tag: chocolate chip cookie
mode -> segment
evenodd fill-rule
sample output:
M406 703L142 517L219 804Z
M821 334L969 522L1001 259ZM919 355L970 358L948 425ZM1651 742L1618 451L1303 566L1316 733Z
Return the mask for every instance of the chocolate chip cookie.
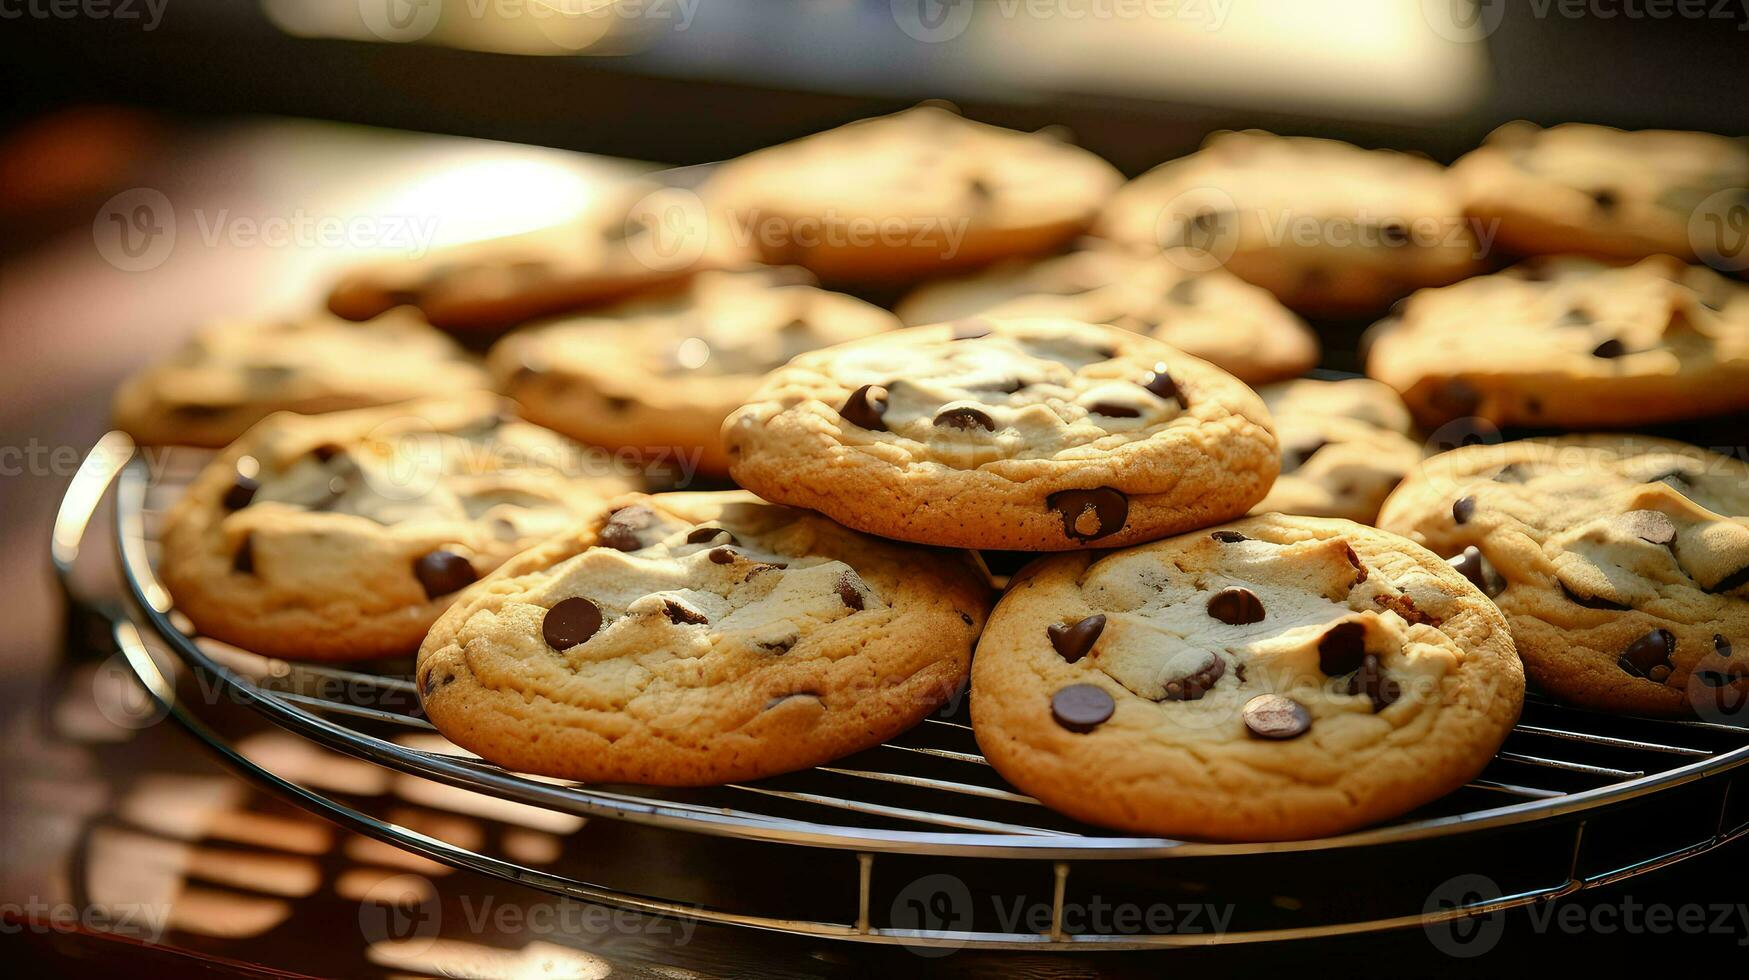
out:
M1277 471L1276 441L1263 404L1249 388L1213 366L1132 331L1071 321L974 319L917 327L801 355L779 370L723 425L733 478L767 499L814 509L846 525L886 537L945 546L1037 551L1121 546L1236 517L1263 497Z
M591 444L637 452L646 457L672 455L684 473L725 474L729 465L719 436L724 418L754 392L763 376L802 352L887 331L899 325L892 314L854 298L816 288L806 270L793 267L700 273L681 294L633 301L594 313L533 324L500 340L488 359L500 388L518 400L524 417Z
M517 556L443 615L420 648L416 677L427 717L456 744L513 769L590 782L702 785L753 779L811 766L878 744L916 723L960 691L990 594L962 556L867 538L807 512L767 503L742 492L621 497L569 532Z
M257 424L200 473L168 516L162 536L162 575L177 604L201 632L263 655L332 661L409 653L456 593L515 553L571 524L592 505L630 488L609 463L545 429L509 418L498 396L483 394L312 416L280 413Z
M1041 260L1011 260L974 275L926 284L910 293L896 308L906 324L938 323L978 314L1000 317L1055 317L1114 325L1146 334L1213 364L1251 385L1299 376L1318 362L1319 344L1309 327L1266 291L1219 269L1195 274L1162 255L1139 254L1094 242L1076 252Z
M1622 268L1574 257L1531 261L1499 273L1411 296L1397 315L1372 328L1366 373L1398 390L1422 425L1432 428L1456 418L1477 416L1501 425L1592 427L1645 424L1749 408L1749 288L1703 268L1662 255Z
M1626 131L1604 126L1570 123L1544 129L1523 120L1501 126L1477 149L1458 160L1451 169L1471 216L1497 225L1500 246L1519 255L1579 252L1633 259L1664 253L1692 260L1697 257L1690 229L1698 213L1712 201L1724 216L1728 207L1749 203L1749 142L1710 134L1662 130Z
M691 207L661 201L659 185L638 183L604 194L600 202L572 220L531 232L438 249L420 257L375 262L344 275L329 292L328 308L341 317L361 321L403 304L415 307L435 326L460 334L492 334L530 319L612 302L645 290L679 282L700 269L734 261L737 251L725 229L713 227L702 204Z
M260 419L280 410L310 414L387 404L419 397L433 391L463 392L490 388L489 380L478 363L447 337L408 313L391 313L358 325L321 314L282 320L228 320L206 326L168 356L130 377L115 393L112 410L115 424L142 444L223 447Z
M804 265L829 283L888 284L964 269L1006 257L1046 253L1083 232L1122 176L1099 157L1046 133L1028 134L967 120L944 108L926 104L894 115L867 119L753 153L723 165L701 191L708 203L725 213L734 238L751 246L766 263Z
M1470 446L1432 457L1386 501L1378 522L1448 558L1490 594L1507 617L1531 680L1554 696L1591 708L1661 715L1678 714L1730 694L1749 694L1749 488L1749 464L1678 442L1644 437L1597 435Z
M1297 839L1341 833L1397 816L1461 786L1483 770L1518 717L1525 683L1504 618L1483 594L1437 556L1401 538L1342 520L1267 515L1115 552L1080 552L1041 559L1017 576L991 616L973 662L971 712L976 739L990 762L1021 790L1078 819L1140 833L1226 841Z
M1366 150L1339 141L1281 136L1250 130L1213 134L1198 152L1155 168L1121 188L1105 209L1095 231L1121 242L1162 250L1188 268L1207 269L1223 266L1241 278L1270 290L1291 308L1318 315L1345 316L1370 314L1414 289L1453 282L1478 271L1486 249L1463 214L1456 188L1443 168L1427 159L1396 151Z
M1263 501L1253 508L1253 513L1277 512L1309 516L1338 517L1371 524L1385 498L1423 457L1422 445L1410 436L1411 422L1408 411L1393 390L1377 382L1359 378L1336 381L1301 379L1264 387L1258 391L1275 422L1282 458L1280 474Z

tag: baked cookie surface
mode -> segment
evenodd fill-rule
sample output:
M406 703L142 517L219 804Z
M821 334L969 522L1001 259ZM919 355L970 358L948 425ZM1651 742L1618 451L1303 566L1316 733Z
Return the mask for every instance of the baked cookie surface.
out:
M1705 133L1661 130L1625 131L1604 126L1570 123L1543 129L1521 120L1501 126L1480 147L1453 163L1452 176L1461 186L1469 214L1497 225L1501 247L1521 255L1578 252L1629 259L1665 254L1696 260L1691 225L1710 199L1722 217L1733 201L1749 200L1749 142ZM1736 198L1714 198L1722 192L1735 193Z
M1003 318L1054 317L1123 327L1152 337L1209 362L1251 385L1299 376L1317 363L1320 345L1308 326L1267 292L1222 270L1194 273L1162 255L1146 255L1115 248L1095 246L1044 260L1011 260L966 277L925 284L907 295L896 308L900 319L911 325L944 322L980 314Z
M115 424L142 444L224 447L255 423L278 410L311 414L389 404L439 392L462 393L491 387L481 365L445 335L409 314L394 313L358 324L322 315L283 320L240 320L217 322L201 329L170 355L143 368L120 386L111 405Z
M1422 445L1410 436L1412 419L1396 392L1377 382L1359 378L1336 381L1301 379L1268 386L1258 390L1275 424L1281 448L1281 472L1264 500L1253 508L1253 514L1273 512L1320 517L1338 517L1370 525L1387 495L1423 457Z
M1226 841L1294 839L1341 833L1399 815L1461 786L1483 770L1514 723L1522 703L1523 677L1504 618L1480 592L1437 556L1393 535L1339 520L1267 515L1115 552L1080 552L1041 559L1015 577L984 630L973 666L971 712L979 747L1004 777L1051 807L1090 822L1140 833Z
M1549 693L1576 704L1609 710L1663 715L1702 710L1749 693L1749 487L1749 464L1682 443L1639 436L1589 436L1471 446L1432 457L1385 502L1379 524L1455 560L1488 591L1510 621L1518 650L1533 681Z
M248 431L197 476L167 517L162 539L162 574L178 606L203 633L264 655L315 660L357 659L408 653L459 590L533 542L558 532L595 503L631 488L603 459L542 428L506 417L499 397L483 393L449 400L430 400L316 416L276 414Z
M437 623L421 647L416 674L426 714L445 736L483 757L514 769L593 782L699 785L753 779L814 765L875 745L913 725L959 692L990 594L961 556L861 536L811 513L763 502L744 492L637 495L616 500L573 530L519 555L457 602Z
M1483 251L1444 168L1426 159L1397 151L1363 149L1334 140L1280 136L1252 130L1213 134L1196 153L1161 165L1125 185L1105 207L1095 231L1105 237L1149 249L1160 249L1190 269L1221 267L1270 291L1295 310L1329 316L1361 315L1379 309L1414 289L1450 283L1479 270Z
M801 355L779 370L723 425L733 478L764 498L817 510L846 525L887 537L945 546L1044 551L1129 544L1238 516L1263 497L1278 468L1275 438L1262 403L1250 389L1207 363L1131 331L1070 321L976 319L917 327Z
M433 325L458 334L492 334L529 319L612 302L642 291L680 282L696 271L733 261L738 252L727 233L712 227L702 206L686 207L663 199L660 184L634 183L604 194L598 203L566 222L529 232L435 249L420 257L374 261L342 275L328 294L328 309L345 319L366 320L399 305L413 305Z
M1501 425L1588 427L1641 424L1702 416L1749 407L1749 288L1702 268L1661 255L1624 268L1572 257L1530 261L1505 271L1410 297L1396 316L1372 328L1366 373L1398 390L1422 425L1432 428L1458 417L1477 416Z
M728 213L736 238L748 240L766 263L803 265L829 283L889 283L971 267L1006 257L1047 252L1085 230L1108 195L1122 182L1118 171L1097 156L1045 133L1029 134L971 121L943 108L925 105L887 116L864 119L725 163L700 191L709 205Z
M753 393L763 376L802 352L887 331L899 325L891 314L855 298L815 288L806 270L790 267L701 273L680 294L637 300L589 314L533 324L509 334L495 345L488 360L500 388L518 401L526 418L593 445L684 455L706 473L728 472L720 435L723 419Z

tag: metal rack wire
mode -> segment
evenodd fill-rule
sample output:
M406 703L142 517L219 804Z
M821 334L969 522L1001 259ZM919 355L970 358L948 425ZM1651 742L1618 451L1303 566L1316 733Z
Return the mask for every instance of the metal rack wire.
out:
M1497 758L1478 779L1446 798L1388 825L1331 838L1258 844L1217 844L1117 835L1063 818L1005 783L979 754L962 703L882 746L813 770L755 782L692 790L578 784L508 771L444 743L420 713L409 664L363 669L272 661L196 637L176 612L154 569L158 521L199 459L173 453L146 461L116 432L96 446L69 491L55 530L54 560L69 575L87 523L109 483L115 482L115 536L128 610L114 622L117 644L154 698L242 772L327 817L435 860L535 885L558 894L651 912L822 937L921 946L1090 949L1251 942L1369 931L1443 921L1548 900L1674 863L1749 833L1749 787L1731 792L1749 758L1749 729L1711 722L1609 716L1533 698ZM633 860L596 859L589 879L528 868L504 857L461 849L379 820L263 769L235 751L201 718L200 698L178 697L172 674L185 667L202 685L329 749L424 779L589 819L622 856L649 846L688 856L687 875L656 884ZM1115 930L1078 924L1065 914L1092 902L1159 902L1175 895L1239 910L1238 918L1217 932ZM806 862L813 879L801 894L776 898L725 880L750 861ZM920 918L915 885L944 876L964 907ZM1049 911L1021 928L1009 917L993 923L984 908L1009 898ZM1477 872L1497 888L1440 899L1442 885ZM1381 863L1390 870L1354 880L1354 866ZM152 649L166 651L179 666L167 671Z

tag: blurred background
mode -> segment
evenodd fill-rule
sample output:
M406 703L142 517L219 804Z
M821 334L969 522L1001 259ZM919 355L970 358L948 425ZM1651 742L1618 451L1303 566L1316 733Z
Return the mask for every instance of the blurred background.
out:
M1254 127L1420 151L1447 163L1512 118L1745 133L1749 123L1741 82L1749 45L1749 2L1628 0L588 0L0 0L0 337L4 344L0 474L0 615L9 626L0 668L0 725L13 760L0 787L0 881L51 897L99 887L87 868L112 869L100 887L179 896L167 945L118 952L78 930L26 942L27 961L98 973L144 962L148 972L422 974L449 970L507 975L838 974L926 965L837 947L797 948L742 934L697 940L681 956L663 935L587 953L496 933L438 951L451 958L401 960L359 938L353 905L394 861L234 782L169 726L135 726L103 699L121 697L76 619L65 619L42 556L54 505L84 450L107 428L105 405L116 380L211 317L312 307L335 269L370 255L527 230L578 212L610 175L714 161L926 99L952 100L968 117L1021 129L1061 127L1130 176L1193 149L1211 129ZM518 812L465 813L399 785L349 788L447 833L517 836L539 860L564 828L529 826ZM1642 892L1738 898L1744 861L1738 856L1637 881ZM1413 933L1318 950L1360 965L1395 947L1427 948ZM1009 974L1014 963L954 958L957 971ZM1105 958L1102 968L1157 973L1159 960ZM167 812L163 800L181 801L168 822L142 828L134 814ZM281 765L325 770L271 740ZM463 892L516 889L461 875ZM447 868L398 867L436 880Z

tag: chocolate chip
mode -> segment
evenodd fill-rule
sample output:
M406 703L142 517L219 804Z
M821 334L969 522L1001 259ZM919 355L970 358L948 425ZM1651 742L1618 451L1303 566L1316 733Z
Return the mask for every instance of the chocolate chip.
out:
M1636 639L1626 647L1618 660L1618 666L1630 675L1661 680L1651 676L1657 668L1663 667L1667 678L1676 644L1675 634L1659 627Z
M835 583L834 590L845 606L854 611L862 611L865 607L865 601L861 592L850 579L849 574L839 576Z
M656 514L649 507L639 504L632 504L614 511L598 532L597 543L602 546L626 552L639 550L645 546L639 533L652 527L656 522Z
M1242 708L1242 717L1250 733L1257 737L1273 740L1284 740L1299 737L1311 728L1311 717L1303 706L1290 698L1273 694L1265 694L1250 699Z
M1195 670L1183 676L1166 680L1163 686L1166 700L1177 701L1199 701L1218 681L1226 672L1225 660L1209 652Z
M994 194L993 190L987 182L980 178L972 178L968 184L968 190L972 197L982 204L986 204L993 200Z
M1047 496L1046 507L1062 515L1065 537L1077 540L1093 540L1120 531L1127 520L1129 501L1125 495L1109 486L1094 489L1058 491ZM1090 519L1092 524L1090 529L1084 528Z
M589 599L582 597L571 597L560 601L548 610L543 618L542 631L546 643L553 649L562 651L587 641L599 630L602 624L602 616L598 606Z
M737 543L733 535L723 528L707 525L698 527L688 533L685 539L686 543L706 543L715 540L720 536L727 536L728 543L732 544Z
M1733 648L1731 642L1721 634L1715 634L1713 638L1713 642L1717 655L1728 660L1733 654Z
M727 547L715 547L708 552L708 559L715 564L723 565L732 563L738 556L736 552Z
M1360 623L1351 621L1337 624L1327 631L1320 640L1318 646L1320 669L1328 678L1352 673L1359 669L1366 655L1365 644L1365 629Z
M1381 659L1375 654L1366 654L1347 691L1350 695L1365 693L1370 700L1375 713L1384 709L1397 701L1401 695L1400 685L1386 676Z
M1358 573L1354 580L1355 584L1366 582L1369 573L1350 543L1344 541L1344 556L1349 563Z
M1187 403L1177 383L1165 369L1164 364L1159 364L1139 383L1143 388L1164 400L1177 402L1181 408L1187 407Z
M1567 599L1576 604L1587 608L1603 610L1627 610L1629 606L1605 598L1593 596L1585 596L1576 592L1564 582L1559 582L1561 588Z
M980 339L989 335L993 332L990 324L986 321L978 319L966 319L953 322L951 340L958 341Z
M1607 188L1599 188L1591 192L1591 196L1598 210L1607 214L1613 212L1619 204L1618 196L1614 190Z
M1172 302L1184 305L1193 305L1196 301L1196 295L1199 290L1200 279L1188 277L1180 280L1171 287L1167 294L1167 299Z
M1466 525L1475 512L1477 502L1475 496L1465 496L1455 501L1452 506L1451 511L1454 522L1458 525Z
M1115 703L1109 694L1101 688L1090 684L1075 684L1060 689L1052 696L1051 707L1053 718L1062 727L1070 732L1085 733L1092 731L1111 717L1115 709Z
M1486 595L1492 598L1504 590L1504 582L1478 548L1474 546L1466 546L1461 554L1448 560L1449 564Z
M414 573L429 598L434 598L452 593L474 582L478 575L469 561L457 553L439 549L426 554L417 559L414 564Z
M1591 352L1594 357L1605 359L1619 358L1627 353L1627 348L1621 340L1614 338L1609 338L1597 345Z
M260 485L257 479L238 472L235 476L233 484L227 489L222 501L224 508L233 511L242 509L250 505Z
M763 652L776 656L780 656L788 653L798 641L799 637L792 635L768 641L760 641L756 643Z
M1219 530L1211 532L1210 536L1213 540L1224 543L1237 543L1251 539L1247 536L1240 532L1229 530Z
M678 625L683 624L695 625L708 623L708 617L702 613L672 599L666 599L663 604L664 613L671 622Z
M344 452L342 448L332 443L325 443L315 447L310 451L312 456L320 463L326 463Z
M965 431L980 429L987 431L994 431L995 425L990 416L982 411L968 406L961 406L942 410L933 421L934 426Z
M1130 418L1139 417L1141 413L1139 409L1133 406L1123 405L1110 402L1099 402L1089 407L1089 414L1113 418Z
M1229 625L1242 625L1260 622L1266 615L1260 599L1250 590L1239 587L1228 587L1211 597L1207 605L1207 611L1210 616Z
M1284 451L1281 469L1281 473L1290 473L1300 468L1314 455L1321 449L1330 444L1328 441L1320 438L1313 442Z
M972 626L974 622L973 618L969 614L962 611L958 611L959 617L966 626Z
M1715 594L1729 592L1738 588L1749 582L1749 566L1745 566L1726 576L1712 585L1705 588L1707 592Z
M1106 617L1101 613L1067 624L1052 624L1047 627L1047 636L1055 650L1069 663L1077 662L1090 651L1106 625Z
M853 425L873 431L885 431L886 427L882 418L887 407L887 392L884 387L875 385L865 385L853 391L839 411L843 420Z
M1668 546L1674 543L1677 535L1677 529L1673 521L1666 515L1660 512L1651 510L1635 510L1624 513L1620 520L1624 529L1642 540L1655 545Z
M253 575L255 571L252 544L252 535L246 534L233 557L233 568L237 573Z
M1381 241L1388 246L1399 247L1410 243L1410 236L1408 227L1401 222L1391 221L1381 225L1379 229Z
M1443 417L1449 419L1473 415L1481 403L1481 394L1472 386L1461 379L1452 379L1437 387L1430 396L1429 401L1430 406Z

